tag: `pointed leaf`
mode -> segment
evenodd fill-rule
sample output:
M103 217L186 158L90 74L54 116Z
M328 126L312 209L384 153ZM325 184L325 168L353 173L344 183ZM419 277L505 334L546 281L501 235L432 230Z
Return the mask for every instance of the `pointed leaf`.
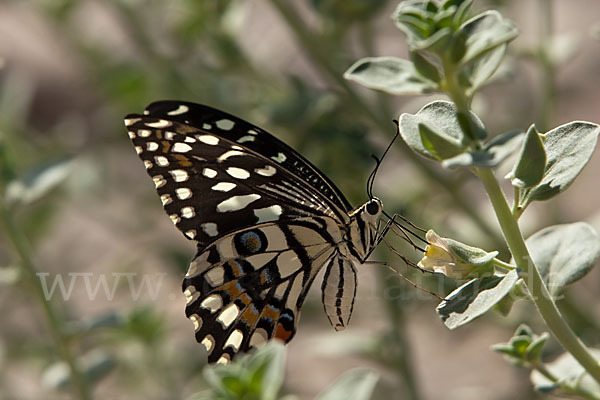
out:
M463 64L471 61L498 47L506 44L518 35L518 30L512 21L505 18L495 10L490 10L477 15L464 23L460 29L466 35L466 51L461 61Z
M533 124L529 129L524 140L519 157L512 170L505 178L510 179L513 186L520 188L529 188L539 183L543 176L546 163L546 155L541 137Z
M342 399L365 400L369 400L371 397L376 383L379 378L378 374L372 371L364 369L355 369L345 373L332 385L323 392L317 396L317 400L338 400Z
M37 167L28 173L21 179L12 182L7 186L6 193L6 198L9 203L19 203L29 204L41 198L64 181L72 170L74 165L72 160L61 160Z
M525 207L529 202L537 200L546 200L563 191L570 185L590 159L596 145L600 127L594 123L576 121L558 127L543 135L545 139L544 147L546 151L547 162L543 177L540 183L530 190L525 191L520 203L521 207Z
M582 222L577 223L551 226L541 230L529 237L526 241L530 254L536 266L546 283L551 294L556 294L561 288L582 278L596 263L600 255L600 242L597 234L591 226Z
M445 168L466 167L474 166L490 168L499 165L502 161L515 152L522 140L523 131L510 131L497 136L487 143L484 149L462 153L452 158L444 160L442 164Z
M446 326L450 329L454 329L467 323L486 312L504 297L518 280L518 276L516 271L511 271L504 276L496 275L491 277L474 279L462 285L447 296L445 301L441 302L436 309L436 311Z
M416 71L414 65L408 60L392 57L370 57L359 60L348 69L344 75L345 79L351 80L371 89L380 90L396 95L416 94L429 93L435 91L438 86L435 82L428 80Z

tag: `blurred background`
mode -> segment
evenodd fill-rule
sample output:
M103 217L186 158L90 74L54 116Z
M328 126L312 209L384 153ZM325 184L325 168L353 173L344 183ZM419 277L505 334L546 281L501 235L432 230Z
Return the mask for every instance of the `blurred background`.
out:
M374 164L370 154L380 154L396 131L392 121L404 112L414 113L434 97L394 97L369 91L343 79L343 72L360 57L385 55L407 57L405 39L390 18L398 0L300 0L198 1L192 0L0 0L0 188L3 204L0 242L0 399L78 399L68 384L65 360L78 360L91 381L94 398L182 399L207 388L202 373L206 357L194 338L192 325L185 317L180 284L194 250L164 214L152 184L130 143L122 119L158 99L179 99L211 105L241 117L272 132L324 170L356 206L366 200L365 181ZM508 339L519 324L525 321L539 333L544 328L531 304L517 303L507 318L493 312L456 331L448 331L435 314L436 298L416 290L397 276L374 265L359 269L359 291L351 324L345 331L335 334L322 310L318 283L305 302L297 335L287 348L285 392L309 400L351 367L367 367L382 374L374 398L433 399L534 399L527 372L510 365L488 347ZM492 134L526 128L534 121L541 132L575 119L600 123L600 4L596 1L475 1L474 12L494 7L515 22L521 31L496 78L476 98L474 108ZM374 187L389 213L400 212L422 227L487 250L499 249L509 261L494 217L480 184L468 174L447 171L410 153L398 142L385 160ZM521 220L526 236L548 225L583 220L600 229L598 178L600 157L598 151L568 192L550 202L532 204ZM576 332L591 346L598 346L600 314L598 289L600 274L596 270L570 288L560 304ZM455 282L414 273L383 246L374 258L392 263L401 272L442 296L454 288ZM561 351L551 339L544 355L549 361ZM394 245L417 262L420 255L396 240ZM497 171L500 178L508 171L508 166Z

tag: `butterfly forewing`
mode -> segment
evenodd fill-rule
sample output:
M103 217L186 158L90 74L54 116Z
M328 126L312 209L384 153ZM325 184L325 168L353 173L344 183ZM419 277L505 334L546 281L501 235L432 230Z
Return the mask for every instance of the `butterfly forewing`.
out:
M162 101L151 104L144 113L127 115L125 122L135 149L153 180L165 210L178 229L188 238L197 242L198 251L183 282L183 289L187 299L186 314L194 323L196 339L207 349L209 362L229 362L238 352L247 350L274 338L287 342L294 336L302 303L315 276L324 265L328 265L323 291L323 301L326 313L335 329L342 329L350 319L356 286L356 275L351 259L359 261L353 248L362 245L363 230L373 228L356 222L364 206L352 212L347 201L333 183L299 154L265 131L236 117L209 107L186 102Z

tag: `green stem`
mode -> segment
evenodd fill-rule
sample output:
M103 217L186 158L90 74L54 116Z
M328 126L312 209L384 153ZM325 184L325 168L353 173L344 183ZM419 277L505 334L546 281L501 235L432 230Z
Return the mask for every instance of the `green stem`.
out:
M495 257L492 261L494 265L495 265L501 268L509 270L514 270L515 268L515 266L511 264L504 262L496 258Z
M365 115L380 131L385 132L390 130L390 124L389 115L385 115L381 112L375 112L352 87L343 77L343 72L337 70L330 61L331 55L324 50L322 41L312 35L301 20L297 12L293 10L292 2L280 0L270 0L295 35L302 48L313 61L314 65L321 69L323 73L344 91L344 98L349 106L358 113ZM443 188L449 195L454 204L478 226L480 230L498 243L502 243L502 240L488 222L478 214L468 200L461 193L453 182L428 165L404 144L401 148L405 158L418 168L424 175L438 186Z
M15 222L10 212L0 198L0 221L4 226L6 233L21 261L21 265L27 279L27 283L31 285L42 306L47 319L51 336L58 350L60 356L70 369L72 382L80 400L90 400L91 398L89 387L77 365L76 361L69 348L68 341L61 329L63 324L50 302L46 298L43 290L38 280L36 273L36 269L29 255L30 253L26 238Z
M590 400L600 400L600 396L598 394L590 392L576 385L569 384L568 382L560 382L560 379L555 376L552 372L547 369L545 365L541 363L533 364L533 368L549 380L554 383L559 383L561 389L567 393L571 395L575 395Z
M547 326L555 337L561 344L581 365L596 381L600 384L600 364L571 329L562 316L546 287L538 270L534 264L526 246L517 221L513 216L505 197L491 169L479 168L475 171L482 181L490 199L506 241L518 268L520 276L530 292L531 296Z

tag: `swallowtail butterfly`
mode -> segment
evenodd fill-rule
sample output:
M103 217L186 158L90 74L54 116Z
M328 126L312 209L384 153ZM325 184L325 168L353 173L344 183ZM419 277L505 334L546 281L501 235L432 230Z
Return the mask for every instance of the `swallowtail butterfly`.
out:
M143 113L125 116L125 124L136 151L153 180L165 210L174 224L186 238L195 242L198 250L183 281L183 290L187 299L186 316L194 323L196 340L207 349L209 362L228 363L234 356L276 338L288 343L295 334L301 306L316 275L323 267L322 300L328 319L336 330L344 329L351 317L357 284L355 262L363 264L378 241L378 219L382 212L382 202L374 197L354 210L338 188L318 169L294 150L264 130L224 112L205 106L181 101L160 101L150 104Z

